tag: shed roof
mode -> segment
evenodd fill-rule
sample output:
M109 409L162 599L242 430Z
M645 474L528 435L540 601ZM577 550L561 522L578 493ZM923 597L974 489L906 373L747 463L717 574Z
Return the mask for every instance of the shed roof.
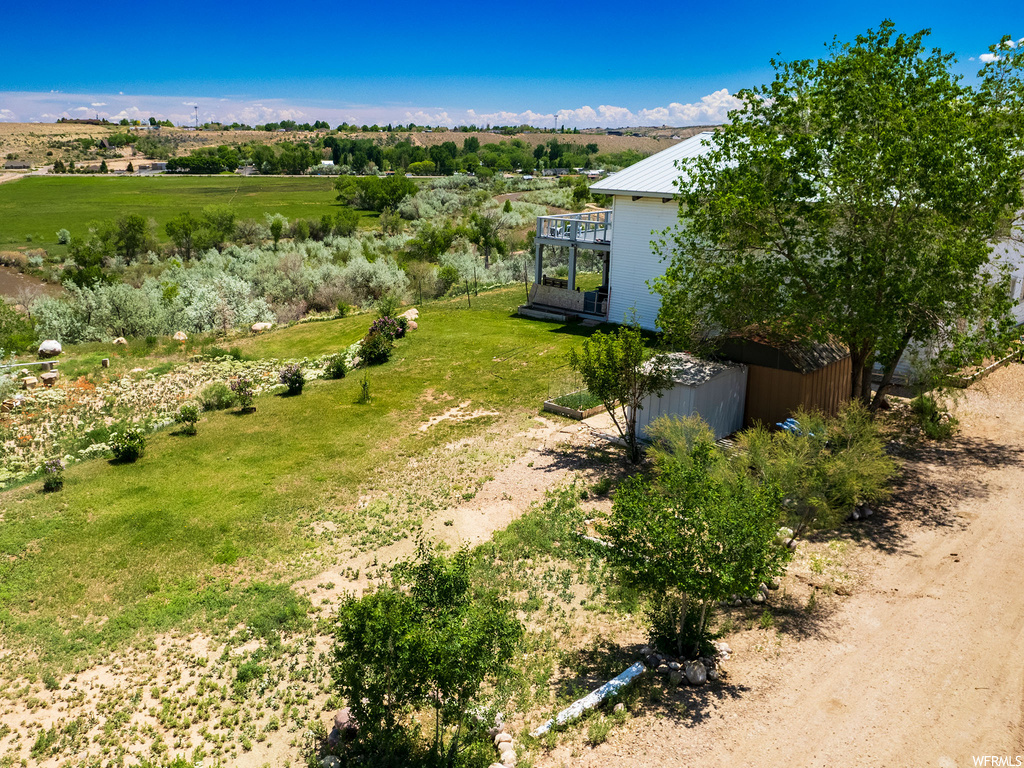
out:
M743 365L733 362L707 360L698 358L690 354L682 352L665 354L665 356L672 379L675 383L687 386L698 386L705 383L730 370L744 367Z
M837 340L813 341L804 339L779 341L759 333L749 331L743 334L731 337L722 341L719 346L719 354L728 360L775 369L807 374L824 368L849 356L849 350Z
M671 197L679 190L676 182L682 174L676 164L677 160L705 155L712 149L707 141L714 133L702 132L638 162L590 186L591 192L603 194L660 197Z

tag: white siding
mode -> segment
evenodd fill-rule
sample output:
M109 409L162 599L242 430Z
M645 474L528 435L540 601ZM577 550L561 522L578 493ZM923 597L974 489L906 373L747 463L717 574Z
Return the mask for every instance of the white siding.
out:
M613 228L610 263L609 289L609 322L624 323L630 311L635 307L640 324L643 328L654 330L661 297L651 293L650 282L664 274L667 263L654 253L652 241L661 237L653 232L660 232L678 222L678 204L673 200L665 204L660 198L642 198L633 202L632 197L616 196L613 203Z
M716 439L720 439L742 429L748 368L744 365L735 365L706 382L696 385L677 383L659 397L648 397L637 415L637 434L643 438L648 438L648 428L651 422L662 416L672 416L681 417L698 415L708 423L714 432Z

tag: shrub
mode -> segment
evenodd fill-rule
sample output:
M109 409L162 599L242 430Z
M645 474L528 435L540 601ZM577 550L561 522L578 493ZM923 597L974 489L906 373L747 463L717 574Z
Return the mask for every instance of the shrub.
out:
M331 379L341 379L345 377L348 371L344 355L340 354L334 354L327 361L324 372L325 377Z
M70 243L71 237L69 230L63 228L57 231L57 242L63 245L67 245Z
M379 319L390 318L394 317L398 312L401 305L399 300L394 294L386 294L379 299L375 304L375 308Z
M197 432L197 426L200 416L200 409L198 405L194 403L185 403L179 409L176 419L177 422L182 425L182 432L189 435L195 435Z
M60 458L54 458L45 462L44 467L44 477L43 488L44 492L55 492L63 489L64 480L63 476L64 464Z
M301 394L306 381L305 376L299 364L288 364L279 372L279 379L280 383L286 386L288 395L296 395Z
M221 410L229 408L235 403L236 397L233 391L226 385L220 382L215 382L206 386L200 394L199 401L204 411L208 411Z
M958 420L939 404L936 398L928 394L923 393L911 400L911 409L926 436L933 440L947 440L951 438L958 425Z
M243 412L252 408L255 395L255 388L253 382L246 375L242 375L231 381L230 386L236 397L237 404Z
M120 463L131 463L142 457L145 450L145 434L141 428L132 426L116 432L111 433L109 445L116 461Z
M348 303L343 300L339 300L337 304L337 318L344 318L347 316L349 309Z
M363 339L360 354L360 359L368 365L374 365L381 364L388 361L393 350L393 339L384 333L370 331Z
M405 333L405 328L396 320L393 317L385 316L374 321L369 328L368 334L381 334L386 336L392 341L402 337Z

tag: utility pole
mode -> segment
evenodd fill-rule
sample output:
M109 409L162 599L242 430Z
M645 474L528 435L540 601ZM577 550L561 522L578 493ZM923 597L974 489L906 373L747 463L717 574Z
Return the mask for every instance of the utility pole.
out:
M197 131L198 129L198 104L196 104L192 106L194 106L195 116L195 127Z

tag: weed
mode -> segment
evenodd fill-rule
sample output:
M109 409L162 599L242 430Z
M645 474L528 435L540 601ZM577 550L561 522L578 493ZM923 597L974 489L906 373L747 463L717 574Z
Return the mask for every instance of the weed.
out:
M587 742L592 746L597 746L605 742L609 733L613 726L613 722L602 715L592 720L587 730Z

